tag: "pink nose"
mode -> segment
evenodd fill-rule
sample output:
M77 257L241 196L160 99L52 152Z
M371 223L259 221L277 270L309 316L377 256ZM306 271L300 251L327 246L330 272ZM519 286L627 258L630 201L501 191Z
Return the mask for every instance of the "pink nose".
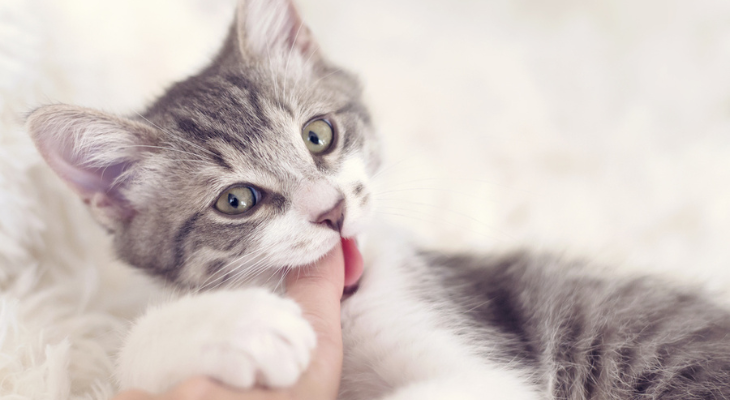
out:
M344 199L340 199L332 208L324 212L317 217L314 223L323 225L328 227L340 233L344 219Z

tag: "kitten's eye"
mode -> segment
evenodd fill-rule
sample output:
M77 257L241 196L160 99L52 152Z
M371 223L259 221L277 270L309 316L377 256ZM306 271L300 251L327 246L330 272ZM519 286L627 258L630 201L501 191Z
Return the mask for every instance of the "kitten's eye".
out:
M257 196L254 188L246 186L241 186L239 187L233 187L226 190L222 193L215 204L215 208L222 213L230 215L237 215L245 212L252 208L256 203Z
M325 119L317 119L305 125L302 131L302 138L310 152L314 154L321 154L331 147L334 137L334 132L331 124Z

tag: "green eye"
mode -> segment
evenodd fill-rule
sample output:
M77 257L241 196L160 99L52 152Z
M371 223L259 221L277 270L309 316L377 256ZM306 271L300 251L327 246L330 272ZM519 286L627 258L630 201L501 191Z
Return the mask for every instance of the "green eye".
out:
M226 190L222 193L215 204L215 208L222 213L230 215L236 215L244 213L253 207L256 203L256 192L254 188L246 186L240 186L238 187L233 187Z
M331 147L334 137L334 132L330 123L324 119L317 119L305 125L302 131L302 138L310 152L314 154L321 154Z

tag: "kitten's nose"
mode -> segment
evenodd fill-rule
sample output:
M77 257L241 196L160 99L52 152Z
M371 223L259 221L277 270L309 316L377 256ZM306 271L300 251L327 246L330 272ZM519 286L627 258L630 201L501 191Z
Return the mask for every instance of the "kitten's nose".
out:
M326 226L340 233L344 219L344 199L339 199L333 207L319 215L314 222L317 224L321 224Z

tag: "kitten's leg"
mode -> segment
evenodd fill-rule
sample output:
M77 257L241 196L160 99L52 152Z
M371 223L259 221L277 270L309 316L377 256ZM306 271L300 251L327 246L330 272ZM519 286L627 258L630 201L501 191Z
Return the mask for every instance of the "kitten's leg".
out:
M187 378L197 375L206 375L235 387L249 388L257 383L270 387L285 387L295 383L310 361L310 354L316 343L316 336L310 324L303 318L300 308L294 301L277 296L263 289L230 290L188 296L149 310L133 327L119 356L118 373L121 389L137 388L156 393L162 392Z
M537 400L544 399L537 392L534 387L515 379L509 379L497 381L487 376L474 377L470 379L460 378L448 378L417 382L398 389L389 395L385 396L382 400Z

